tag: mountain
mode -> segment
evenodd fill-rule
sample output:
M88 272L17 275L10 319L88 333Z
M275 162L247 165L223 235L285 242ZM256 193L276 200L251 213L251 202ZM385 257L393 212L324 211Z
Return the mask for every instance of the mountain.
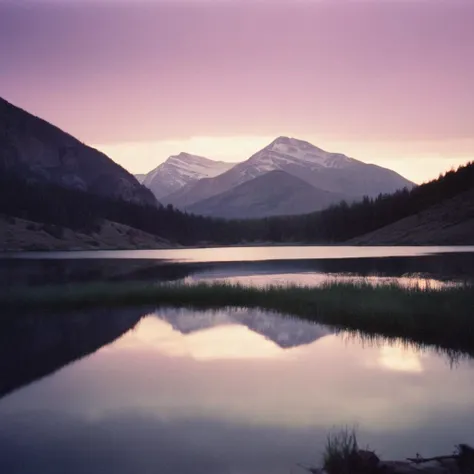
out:
M28 249L30 244L21 238L17 231L16 222L9 223L12 217L32 222L23 225L36 229L38 224L46 224L52 226L54 235L64 234L69 240L70 234L67 230L93 237L89 242L94 246L99 243L93 236L99 234L102 242L102 224L107 221L129 227L129 231L122 227L117 231L135 234L132 229L139 230L158 238L156 242L164 240L172 244L191 245L201 244L205 242L236 243L243 239L239 225L197 216L188 215L178 210L163 206L146 206L58 185L47 182L28 181L4 169L0 174L0 228L7 223L6 233L13 232L12 239L8 239L10 248L17 248L15 242ZM37 242L36 237L31 243L34 248ZM120 248L122 244L118 240L116 248ZM135 241L134 237L130 234L130 242ZM76 235L81 240L82 236ZM100 244L95 248L101 248Z
M0 98L0 172L14 174L30 182L49 183L138 204L156 205L156 200L150 191L143 186L128 172L99 151L85 145L67 133Z
M273 218L270 222L267 240L279 239L283 241L325 243L372 244L424 243L452 245L473 243L472 227L474 190L474 161L447 172L439 178L411 189L399 190L392 194L384 194L374 198L366 198L350 204L343 202L318 212L300 216L281 218Z
M307 142L287 137L280 137L244 162L238 164L224 173L214 178L206 178L196 182L188 184L167 197L167 201L180 208L187 208L194 204L227 191L245 182L274 170L282 170L305 181L314 187L325 191L339 193L356 198L366 195L375 196L381 193L389 193L405 187L412 188L414 184L393 171L374 165L364 163L341 154L327 152Z
M157 199L163 199L166 204L165 197L188 184L193 183L201 179L215 177L225 172L235 165L235 163L230 163L215 161L199 156L186 153L180 153L179 155L171 156L163 163L146 175L142 182L147 187L151 190Z
M142 184L146 176L146 174L134 174L134 176L137 180L138 182Z
M207 216L233 218L256 218L269 216L302 214L311 212L325 208L334 203L350 198L340 193L324 191L316 188L299 178L280 170L273 170L241 184L227 191L199 202L186 208L189 212Z

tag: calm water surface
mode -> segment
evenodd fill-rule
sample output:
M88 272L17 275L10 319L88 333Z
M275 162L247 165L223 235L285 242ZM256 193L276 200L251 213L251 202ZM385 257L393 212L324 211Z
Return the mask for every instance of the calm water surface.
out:
M223 247L155 250L90 251L54 252L25 252L8 254L9 258L68 259L145 259L170 260L184 262L230 262L280 260L317 259L327 258L334 259L357 258L372 258L405 256L405 257L444 253L474 252L474 246L380 246L372 247L350 246L261 246L259 247Z
M401 458L419 452L426 456L450 452L456 442L474 443L474 365L467 359L451 365L448 357L431 350L420 350L398 343L379 342L375 344L342 334L337 335L324 326L253 310L224 310L216 312L193 312L185 310L104 310L81 314L21 316L10 320L0 336L0 473L52 473L269 474L300 472L295 464L316 462L328 432L335 426L358 425L361 444L369 444L384 458Z
M439 286L452 282L474 281L474 247L240 247L226 248L156 250L30 253L13 254L0 260L0 287L16 285L58 284L85 281L119 280L124 281L197 281L206 280L239 282L247 285L286 284L294 283L315 286L333 279L350 281L361 278L368 279L377 284L395 280L404 285L417 284L422 280L433 286Z

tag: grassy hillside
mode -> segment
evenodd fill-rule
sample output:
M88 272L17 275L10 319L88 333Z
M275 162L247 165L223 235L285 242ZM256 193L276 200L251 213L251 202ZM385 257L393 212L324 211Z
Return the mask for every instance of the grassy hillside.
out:
M69 228L7 216L0 216L0 251L16 251L29 250L34 251L57 250L86 250L109 249L136 249L167 248L171 246L170 242L159 237L125 225L108 221L103 221L94 229L90 231L75 231Z

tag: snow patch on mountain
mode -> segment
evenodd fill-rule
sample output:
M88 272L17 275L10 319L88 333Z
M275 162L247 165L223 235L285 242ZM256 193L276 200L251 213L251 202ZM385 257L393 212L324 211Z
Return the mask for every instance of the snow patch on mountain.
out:
M236 163L230 163L212 160L199 156L183 152L178 155L171 156L163 163L146 175L143 184L154 192L155 196L164 197L178 190L188 184L204 178L210 178L218 176L231 168Z
M320 170L333 169L341 170L359 162L342 154L336 153L329 153L307 142L293 138L285 137L279 137L266 147L255 154L246 161L236 165L232 171L233 175L233 186L238 185L272 171L279 170L286 171L299 169L303 172L311 172Z
M293 138L285 137L279 137L275 141L249 159L259 170L265 172L276 169L281 169L285 166L293 164L308 167L313 170L319 168L332 168L341 169L351 165L357 161L339 153L329 153L307 142Z

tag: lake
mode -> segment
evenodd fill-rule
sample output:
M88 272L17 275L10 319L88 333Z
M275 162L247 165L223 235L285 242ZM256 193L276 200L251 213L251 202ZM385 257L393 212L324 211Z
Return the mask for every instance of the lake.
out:
M248 247L183 248L159 250L120 250L94 251L24 252L3 254L4 257L34 259L138 259L171 260L178 262L232 262L278 260L338 259L349 258L374 258L404 256L410 257L434 254L457 253L474 253L474 246L336 246L250 246Z
M343 426L356 427L361 445L369 445L383 458L402 458L420 453L424 456L449 454L457 443L474 444L474 362L470 358L428 347L415 347L402 341L367 338L298 319L244 308L213 311L161 309L150 307L63 313L3 314L0 345L0 472L12 474L54 473L267 474L304 473L296 464L317 464L328 433ZM474 281L474 247L238 247L218 249L185 249L142 251L29 253L4 256L0 263L1 288L96 281L196 282L201 281L225 281L255 286L297 284L316 286L328 281L362 279L378 284L396 281L404 285L425 284L437 287Z
M404 284L422 280L432 281L434 285L444 282L474 280L474 247L332 247L314 246L288 247L245 247L120 251L47 252L27 252L0 256L0 285L4 287L19 285L58 284L82 281L126 280L171 281L223 281L238 282L250 285L279 284L291 284L318 285L334 278L354 279L361 278L378 279L382 282L397 280Z
M198 312L186 310L144 309L98 310L85 313L30 315L8 320L8 338L4 331L1 336L0 429L0 472L12 474L39 473L173 473L286 474L299 471L296 463L317 463L327 434L335 427L356 426L361 444L368 444L384 458L401 458L421 453L426 456L449 453L457 442L474 443L474 364L470 359L453 360L445 353L382 340L365 340L346 333L336 334L327 327L287 317L247 309Z

